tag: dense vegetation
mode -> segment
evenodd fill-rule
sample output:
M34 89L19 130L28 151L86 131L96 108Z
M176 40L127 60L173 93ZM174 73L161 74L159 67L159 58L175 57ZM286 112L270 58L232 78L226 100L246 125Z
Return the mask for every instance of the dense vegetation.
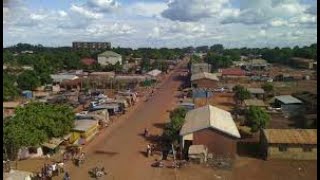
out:
M270 120L270 116L266 111L259 107L250 107L246 114L247 125L250 127L252 132L257 132L257 131L266 127Z
M6 150L8 155L11 159L15 157L18 151L18 149L22 147L37 146L53 137L60 137L66 134L70 131L73 126L74 120L74 114L71 108L67 106L61 105L51 105L40 103L31 103L23 107L21 107L16 110L15 116L12 117L5 121L3 129L4 131L4 146Z

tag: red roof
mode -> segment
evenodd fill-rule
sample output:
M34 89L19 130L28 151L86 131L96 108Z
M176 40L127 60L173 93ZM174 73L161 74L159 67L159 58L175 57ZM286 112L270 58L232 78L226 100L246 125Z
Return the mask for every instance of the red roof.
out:
M222 75L237 76L245 76L245 74L246 74L244 70L237 68L229 68L227 69L222 69Z
M85 58L81 60L82 63L86 65L91 65L96 64L96 60L92 58Z

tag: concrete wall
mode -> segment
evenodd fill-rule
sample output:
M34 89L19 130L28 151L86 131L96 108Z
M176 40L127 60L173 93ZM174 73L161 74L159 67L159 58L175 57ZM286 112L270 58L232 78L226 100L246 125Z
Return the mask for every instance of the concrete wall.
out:
M283 152L279 151L279 145L273 145L269 144L268 147L268 159L287 159L306 160L317 160L317 149L316 145L314 145L311 152L304 152L302 146L303 145L294 145L296 146L290 145L288 146L286 151Z
M120 57L109 57L107 58L103 56L98 56L98 63L103 66L105 66L109 64L115 65L118 61L121 65L122 63L122 58Z
M204 78L202 79L192 81L192 84L196 84L197 86L197 88L214 88L212 89L218 88L218 81L207 79Z
M236 154L236 139L226 134L216 130L209 128L207 128L193 133L193 145L204 145L208 147L208 152L213 154L215 156L226 156L232 158L234 158Z

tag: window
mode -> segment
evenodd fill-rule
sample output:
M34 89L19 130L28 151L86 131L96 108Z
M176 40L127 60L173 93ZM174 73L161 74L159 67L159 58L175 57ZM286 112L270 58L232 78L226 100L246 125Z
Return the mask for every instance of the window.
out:
M303 152L311 152L312 151L312 147L310 146L305 146L301 149L303 149Z
M287 145L280 145L279 147L279 151L283 152L287 151Z

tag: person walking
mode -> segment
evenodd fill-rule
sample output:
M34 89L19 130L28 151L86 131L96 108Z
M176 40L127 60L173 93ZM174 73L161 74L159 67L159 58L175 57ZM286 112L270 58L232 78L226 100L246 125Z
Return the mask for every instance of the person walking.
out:
M149 143L147 146L147 157L149 157L151 149L151 147Z
M64 176L63 180L70 180L71 179L69 173L67 171Z

